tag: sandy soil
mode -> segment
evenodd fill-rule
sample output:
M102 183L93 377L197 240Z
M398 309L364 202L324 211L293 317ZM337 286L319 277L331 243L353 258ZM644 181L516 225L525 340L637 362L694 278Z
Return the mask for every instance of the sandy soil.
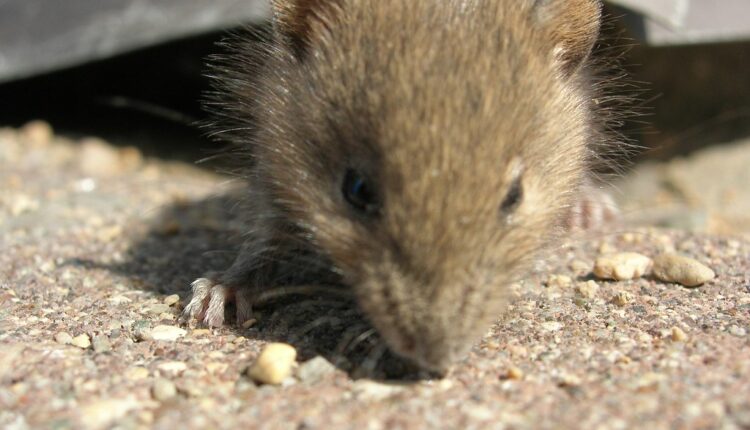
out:
M39 122L20 130L0 129L0 428L291 428L295 429L504 428L671 429L750 428L750 247L746 225L746 185L730 174L709 174L722 153L699 154L675 170L675 164L644 167L620 186L630 224L562 246L525 282L512 286L514 302L471 353L443 379L383 380L381 371L362 372L370 350L366 341L341 344L353 314L335 302L310 296L261 308L254 326L207 330L181 326L176 318L188 295L188 283L206 271L223 268L233 257L242 229L230 210L238 184L190 165L143 159L136 149L117 149L95 139L72 142L55 136ZM623 282L596 281L599 290L586 286L595 257L613 251L637 251L649 256L673 250L709 265L717 274L716 280L692 289L647 278ZM268 341L287 341L299 350L299 371L280 386L258 386L245 373ZM728 178L721 193L699 191L719 176ZM750 154L747 144L725 152L732 159ZM320 354L336 366L310 360ZM691 183L691 170L706 179ZM646 222L674 228L634 226Z

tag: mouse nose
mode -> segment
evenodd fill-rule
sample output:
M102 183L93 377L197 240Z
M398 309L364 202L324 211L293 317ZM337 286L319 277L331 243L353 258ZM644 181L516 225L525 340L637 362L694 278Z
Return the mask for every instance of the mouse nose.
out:
M428 333L410 334L402 332L399 337L399 341L394 346L394 352L414 362L425 369L442 373L446 371L448 367L463 356L468 350L470 345L467 347L465 342L451 342L447 337L440 335L431 335Z
M419 344L415 351L415 360L418 364L427 369L438 372L443 373L453 364L464 356L468 349L463 343L459 345L454 345L450 343L438 343L433 342L426 344Z

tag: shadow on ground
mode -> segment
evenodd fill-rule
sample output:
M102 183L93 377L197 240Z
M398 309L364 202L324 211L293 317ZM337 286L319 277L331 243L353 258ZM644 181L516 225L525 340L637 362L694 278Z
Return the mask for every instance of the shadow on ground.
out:
M236 206L239 196L232 193L199 201L178 203L166 208L141 232L135 227L131 244L123 263L104 265L92 261L78 260L74 264L105 269L129 279L136 287L166 295L179 294L184 307L190 297L190 283L208 272L226 270L236 256L242 243L242 222ZM377 333L366 320L354 302L338 296L317 293L284 295L254 308L255 325L246 329L235 324L234 307L230 303L225 311L226 329L249 339L291 343L297 350L302 361L319 354L354 378L417 380L432 376L419 371L415 366L391 354Z

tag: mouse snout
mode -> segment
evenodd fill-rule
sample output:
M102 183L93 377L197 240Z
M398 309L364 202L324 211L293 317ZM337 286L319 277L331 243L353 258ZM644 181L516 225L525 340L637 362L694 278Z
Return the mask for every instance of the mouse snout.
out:
M481 326L466 315L462 316L450 311L421 313L417 310L425 308L418 305L411 309L391 309L389 316L395 318L384 325L382 320L378 318L373 318L383 338L394 353L412 361L424 369L443 373L451 365L463 358L477 339L477 334L474 329ZM444 304L435 308L445 308ZM407 311L402 314L399 310Z
M488 316L497 314L499 302L487 296L488 286L479 284L479 276L452 278L443 274L431 277L414 275L396 270L391 266L380 276L368 277L365 283L359 284L360 297L359 303L391 351L427 370L443 372L451 365L464 358L475 342L480 339L488 323Z
M437 332L433 330L418 330L418 333L407 333L403 331L388 339L393 351L402 356L413 361L420 366L426 369L443 373L452 364L464 357L471 345L470 341L466 339L452 339L444 332Z

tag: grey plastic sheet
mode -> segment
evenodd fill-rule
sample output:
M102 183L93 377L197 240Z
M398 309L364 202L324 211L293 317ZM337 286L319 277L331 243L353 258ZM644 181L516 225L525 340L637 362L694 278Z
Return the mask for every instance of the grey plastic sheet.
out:
M116 55L167 41L233 27L243 23L259 22L267 18L269 13L268 0L0 0L0 82L23 78ZM750 39L750 0L607 0L626 11L625 21L638 36L648 43L656 45L695 43Z
M609 0L610 2L635 12L637 16L631 16L629 21L643 40L652 45L665 45L724 42L750 39L750 0Z
M241 23L256 22L264 19L268 14L267 0L0 0L0 82L26 77L69 66L104 58L171 40L236 26Z

